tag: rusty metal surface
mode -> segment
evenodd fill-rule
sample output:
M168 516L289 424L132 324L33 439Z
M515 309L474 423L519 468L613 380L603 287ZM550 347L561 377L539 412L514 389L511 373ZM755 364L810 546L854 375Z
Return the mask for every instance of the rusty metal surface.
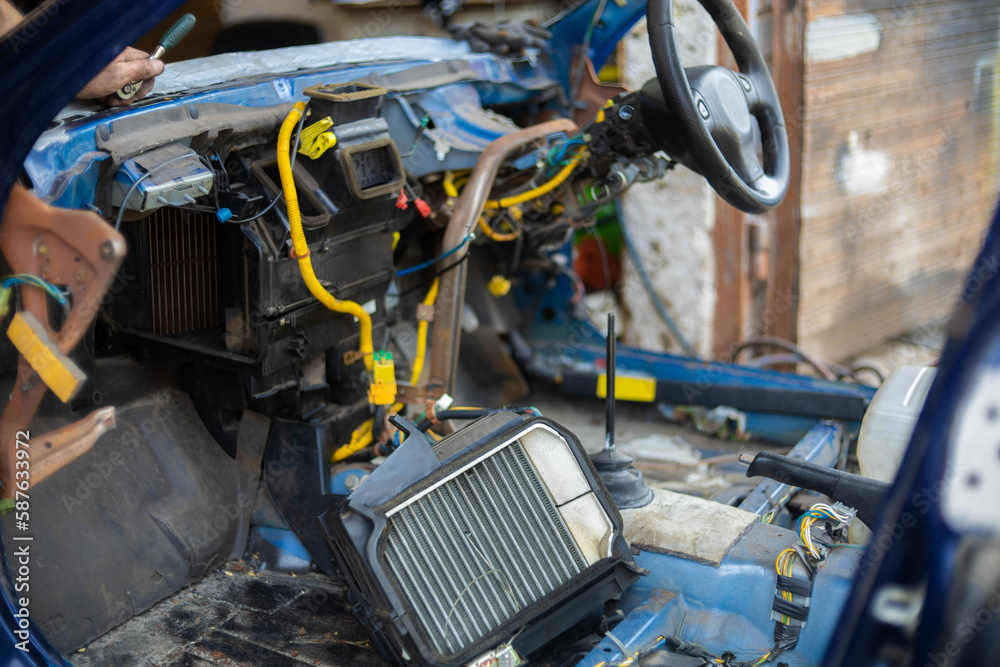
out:
M577 96L577 106L573 114L575 122L582 127L588 122L594 119L598 112L608 100L628 91L628 89L620 85L600 81L592 63L588 57L586 61L586 67ZM575 57L570 71L576 71L579 59Z
M0 249L14 272L32 274L68 289L72 298L72 308L58 331L53 330L49 320L46 296L41 289L31 286L22 287L22 299L25 310L30 312L47 328L51 339L64 354L69 354L81 340L97 313L126 252L125 242L122 236L93 212L55 208L44 203L19 186L15 186L10 195L0 227ZM10 497L12 490L15 433L27 429L47 389L22 356L18 364L17 379L10 399L0 416L0 478L3 482L3 495Z
M516 131L494 141L483 151L460 196L445 231L442 248L447 249L454 248L463 242L475 222L482 213L497 174L504 161L517 150L553 134L562 132L572 135L578 131L578 126L568 119L557 119ZM459 332L461 307L464 300L468 264L460 263L457 267L441 276L439 294L435 304L435 322L431 348L429 392L437 397L444 393L452 393L456 376L460 337ZM442 269L463 259L469 250L467 245L442 262Z
M115 407L107 407L95 411L83 419L71 424L33 439L40 447L33 448L31 460L31 479L33 484L39 483L91 449L102 434L115 428Z

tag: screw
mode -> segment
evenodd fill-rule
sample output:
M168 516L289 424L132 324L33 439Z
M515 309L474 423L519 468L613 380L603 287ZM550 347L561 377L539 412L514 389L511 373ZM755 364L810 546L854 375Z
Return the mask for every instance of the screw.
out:
M45 254L49 251L48 250L47 246L43 244L43 245L40 246L38 250L39 254Z
M625 121L631 120L634 114L634 108L630 105L625 105L620 108L618 112L619 118Z
M79 283L83 283L85 281L85 277L83 271L78 268L73 275L74 279Z

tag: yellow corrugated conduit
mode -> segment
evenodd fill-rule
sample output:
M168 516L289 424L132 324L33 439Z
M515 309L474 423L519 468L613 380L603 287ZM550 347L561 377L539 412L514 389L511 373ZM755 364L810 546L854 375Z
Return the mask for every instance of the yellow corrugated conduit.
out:
M358 319L360 326L360 351L367 371L372 372L374 360L374 352L372 338L372 321L370 315L356 302L339 300L332 296L316 278L311 262L309 249L304 235L296 190L290 160L291 142L292 134L306 108L305 102L297 102L280 128L277 149L277 156L280 178L286 203L294 250L304 282L312 295L332 311L351 315Z
M373 443L374 420L370 419L359 426L352 434L351 441L337 449L332 456L332 461L336 463L344 460ZM425 363L429 323L425 320L420 320L418 326L417 346L412 369L410 384L416 387ZM424 306L433 307L438 294L439 279L435 279L423 302ZM389 410L393 413L398 413L405 407L403 403L395 403Z

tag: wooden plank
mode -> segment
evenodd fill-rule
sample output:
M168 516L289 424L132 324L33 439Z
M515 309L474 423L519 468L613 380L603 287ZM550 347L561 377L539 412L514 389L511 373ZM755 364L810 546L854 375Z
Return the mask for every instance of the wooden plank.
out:
M796 342L799 294L799 246L801 222L800 211L802 124L803 115L804 39L804 2L796 0L772 0L772 73L783 111L788 135L791 164L788 192L784 200L771 215L770 276L767 284L766 309L762 322L768 335Z
M728 361L733 347L743 338L743 329L749 308L749 287L747 257L747 234L744 214L727 203L721 197L716 197L716 212L713 239L715 262L716 303L714 316L713 355L716 359ZM720 37L718 41L718 64L735 69L735 62L725 41ZM748 13L748 0L734 0L734 4L746 20Z
M876 0L805 0L809 19L827 22L831 17L868 15L880 31L877 49L827 62L807 60L804 73L804 133L802 137L800 257L798 338L801 346L820 357L840 361L863 352L892 337L949 317L996 203L996 184L1000 179L1000 78L994 65L1000 45L1000 9L994 0L935 0L894 9Z

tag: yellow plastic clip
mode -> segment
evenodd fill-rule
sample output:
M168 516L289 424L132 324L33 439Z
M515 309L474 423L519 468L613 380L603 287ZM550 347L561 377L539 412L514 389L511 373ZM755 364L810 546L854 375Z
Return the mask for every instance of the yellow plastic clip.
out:
M507 295L510 291L512 286L510 280L501 275L494 275L489 282L487 287L489 292L495 297L499 298Z
M374 405L390 405L394 404L397 392L397 388L393 358L390 352L383 350L375 353L369 396L370 403Z
M14 345L49 388L65 403L72 399L86 380L86 376L80 368L57 348L50 338L46 330L30 312L18 312L12 320L7 334Z
M333 127L332 118L328 116L309 126L301 131L299 153L305 155L314 161L322 156L326 151L335 146L337 142L336 135L328 130Z

